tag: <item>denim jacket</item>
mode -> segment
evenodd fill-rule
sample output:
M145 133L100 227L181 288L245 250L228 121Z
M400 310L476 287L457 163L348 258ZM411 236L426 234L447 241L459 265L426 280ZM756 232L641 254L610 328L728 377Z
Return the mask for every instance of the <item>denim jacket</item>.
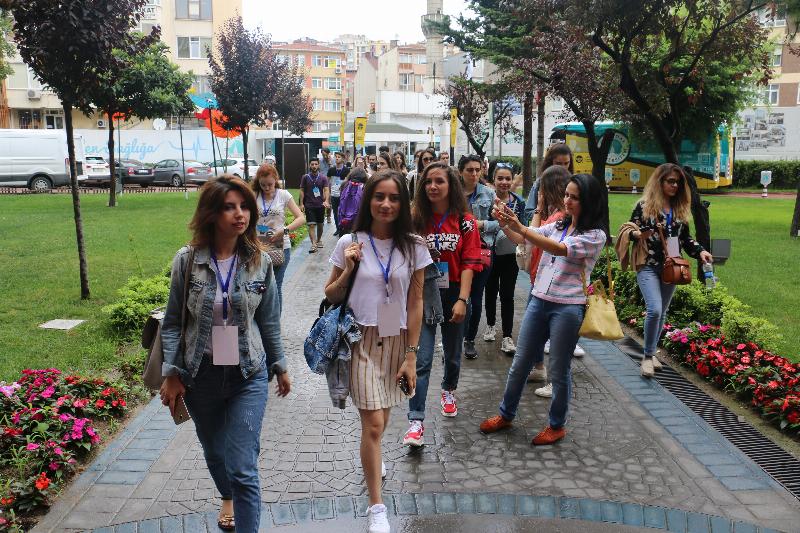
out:
M484 221L482 230L480 231L481 237L487 244L491 244L492 237L499 227L499 223L494 220L490 220L494 202L496 196L494 191L490 188L478 182L474 195L467 195L468 205L476 219Z
M210 254L208 248L196 250L191 268L187 307L188 311L185 338L185 353L179 353L185 270L190 248L184 247L177 252L172 265L169 299L162 324L161 335L164 358L162 376L178 375L186 386L191 386L201 364L206 347L211 341L213 306L217 288L217 277L210 265ZM252 270L248 269L245 257L238 264L230 293L234 321L239 330L238 338L240 358L240 369L245 379L268 367L270 379L274 371L285 372L286 366L280 335L280 314L277 291L272 265L267 254L262 252L260 266Z
M516 244L507 237L498 224L495 228L486 232L487 243L493 248L495 255L507 255L516 253ZM524 221L525 200L511 191L508 205L512 210L520 221Z

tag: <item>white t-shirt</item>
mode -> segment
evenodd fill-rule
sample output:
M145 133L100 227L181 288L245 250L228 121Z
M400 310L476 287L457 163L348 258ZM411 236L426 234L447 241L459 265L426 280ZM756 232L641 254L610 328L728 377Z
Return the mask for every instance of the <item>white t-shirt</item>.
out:
M357 273L348 303L354 314L357 323L364 326L377 326L378 305L385 299L386 291L382 268L370 242L368 234L364 232L357 232L358 242L363 243L361 264ZM386 267L391 251L391 262L389 280L389 293L391 301L400 306L401 329L407 329L407 296L413 271L422 269L433 262L427 247L423 240L419 239L414 248L414 257L411 262L405 260L400 250L396 248L392 251L393 239L374 239L374 243L380 257L380 262ZM344 251L352 242L352 235L346 234L340 238L330 258L330 262L343 270L345 266Z
M264 199L263 193L257 197L258 213L257 232L259 236L263 236L267 230L263 228L268 228L274 232L280 231L285 225L285 209L287 204L292 198L292 194L283 189L277 189L272 201ZM283 249L291 249L291 244L288 233L284 233Z

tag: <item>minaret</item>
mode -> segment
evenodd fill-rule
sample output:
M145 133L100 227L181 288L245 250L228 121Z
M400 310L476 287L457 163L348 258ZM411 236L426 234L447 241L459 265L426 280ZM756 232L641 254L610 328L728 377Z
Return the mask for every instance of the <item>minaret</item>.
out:
M427 0L427 13L421 17L421 24L423 33L426 39L426 54L427 58L426 75L423 85L425 93L432 93L435 87L443 85L444 81L444 77L442 61L444 50L444 46L442 42L442 36L434 31L428 24L429 21L435 21L439 22L444 19L443 10L443 0Z

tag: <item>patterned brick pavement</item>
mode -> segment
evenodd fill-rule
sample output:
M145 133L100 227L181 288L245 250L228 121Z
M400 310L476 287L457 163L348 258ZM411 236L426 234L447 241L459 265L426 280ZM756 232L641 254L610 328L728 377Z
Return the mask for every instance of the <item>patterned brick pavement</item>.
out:
M406 427L405 407L395 409L383 443L388 475L383 488L393 504L411 497L420 516L432 509L417 507L419 499L434 494L455 498L502 494L507 498L547 497L565 509L553 517L586 518L583 514L570 515L571 505L587 507L590 519L597 515L595 505L620 506L622 502L663 518L663 522L632 524L691 531L733 531L735 520L788 531L799 530L800 504L658 384L640 380L637 366L611 343L587 342L588 356L574 364L574 390L567 439L549 448L532 448L529 440L546 422L547 401L526 391L513 429L487 436L476 429L483 418L496 413L511 359L499 352L499 343L485 343L478 337L479 359L464 361L458 393L459 416L448 420L438 414L438 389L430 387L424 449L410 450L400 444ZM309 509L308 520L331 519L311 513L310 509L366 494L358 456L359 423L356 410L332 408L323 377L309 373L302 354L302 342L317 313L322 284L329 274L328 255L335 241L328 236L324 252L308 256L306 246L295 251L284 288L283 336L294 385L292 394L284 399L270 397L264 424L259 465L266 522L288 528L305 517L295 509ZM196 531L219 503L191 423L175 428L166 410L153 401L66 492L34 531L81 531L123 523L115 531L150 531L150 525L165 531ZM517 321L521 317L527 284L518 286ZM350 514L362 512L363 498L355 498ZM441 379L441 363L435 362L432 383ZM680 526L667 524L670 513ZM756 531L741 525L735 531ZM691 526L706 523L706 529Z

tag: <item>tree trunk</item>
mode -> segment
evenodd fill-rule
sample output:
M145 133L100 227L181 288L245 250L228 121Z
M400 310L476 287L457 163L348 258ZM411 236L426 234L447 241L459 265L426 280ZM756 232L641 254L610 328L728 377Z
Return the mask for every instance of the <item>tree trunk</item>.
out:
M592 163L592 175L600 184L603 197L601 201L603 209L602 210L603 227L607 237L607 244L611 245L611 236L608 191L605 181L605 169L607 157L614 137L614 130L608 128L598 142L594 121L587 120L582 122L587 135L587 142L590 156Z
M248 153L248 134L249 132L247 127L242 129L243 152L244 160L244 180L249 183L249 176Z
M800 237L800 183L798 183L798 188L795 207L794 212L792 224L790 232L791 237Z
M90 292L87 262L82 223L80 200L78 188L75 147L73 136L72 107L68 102L64 102L63 105L68 151L70 172L70 182L77 242L79 263L79 271L81 291L81 299L85 300L90 298Z
M697 184L693 174L691 167L683 167L688 179L688 183L691 191L691 211L694 222L695 230L695 240L701 244L705 250L711 252L710 220L707 202L702 201L698 191ZM702 262L697 260L697 279L703 280Z
M116 192L117 174L115 166L115 158L114 151L115 147L114 136L114 126L113 113L108 111L109 120L108 118L108 144L110 175L110 186L108 207L116 207Z
M545 148L544 146L545 140L545 95L542 91L538 91L537 94L537 165L543 160Z
M523 145L522 164L523 186L523 193L526 198L533 184L531 153L532 151L532 141L533 131L532 127L533 113L533 95L532 91L527 91L524 96L523 105Z

